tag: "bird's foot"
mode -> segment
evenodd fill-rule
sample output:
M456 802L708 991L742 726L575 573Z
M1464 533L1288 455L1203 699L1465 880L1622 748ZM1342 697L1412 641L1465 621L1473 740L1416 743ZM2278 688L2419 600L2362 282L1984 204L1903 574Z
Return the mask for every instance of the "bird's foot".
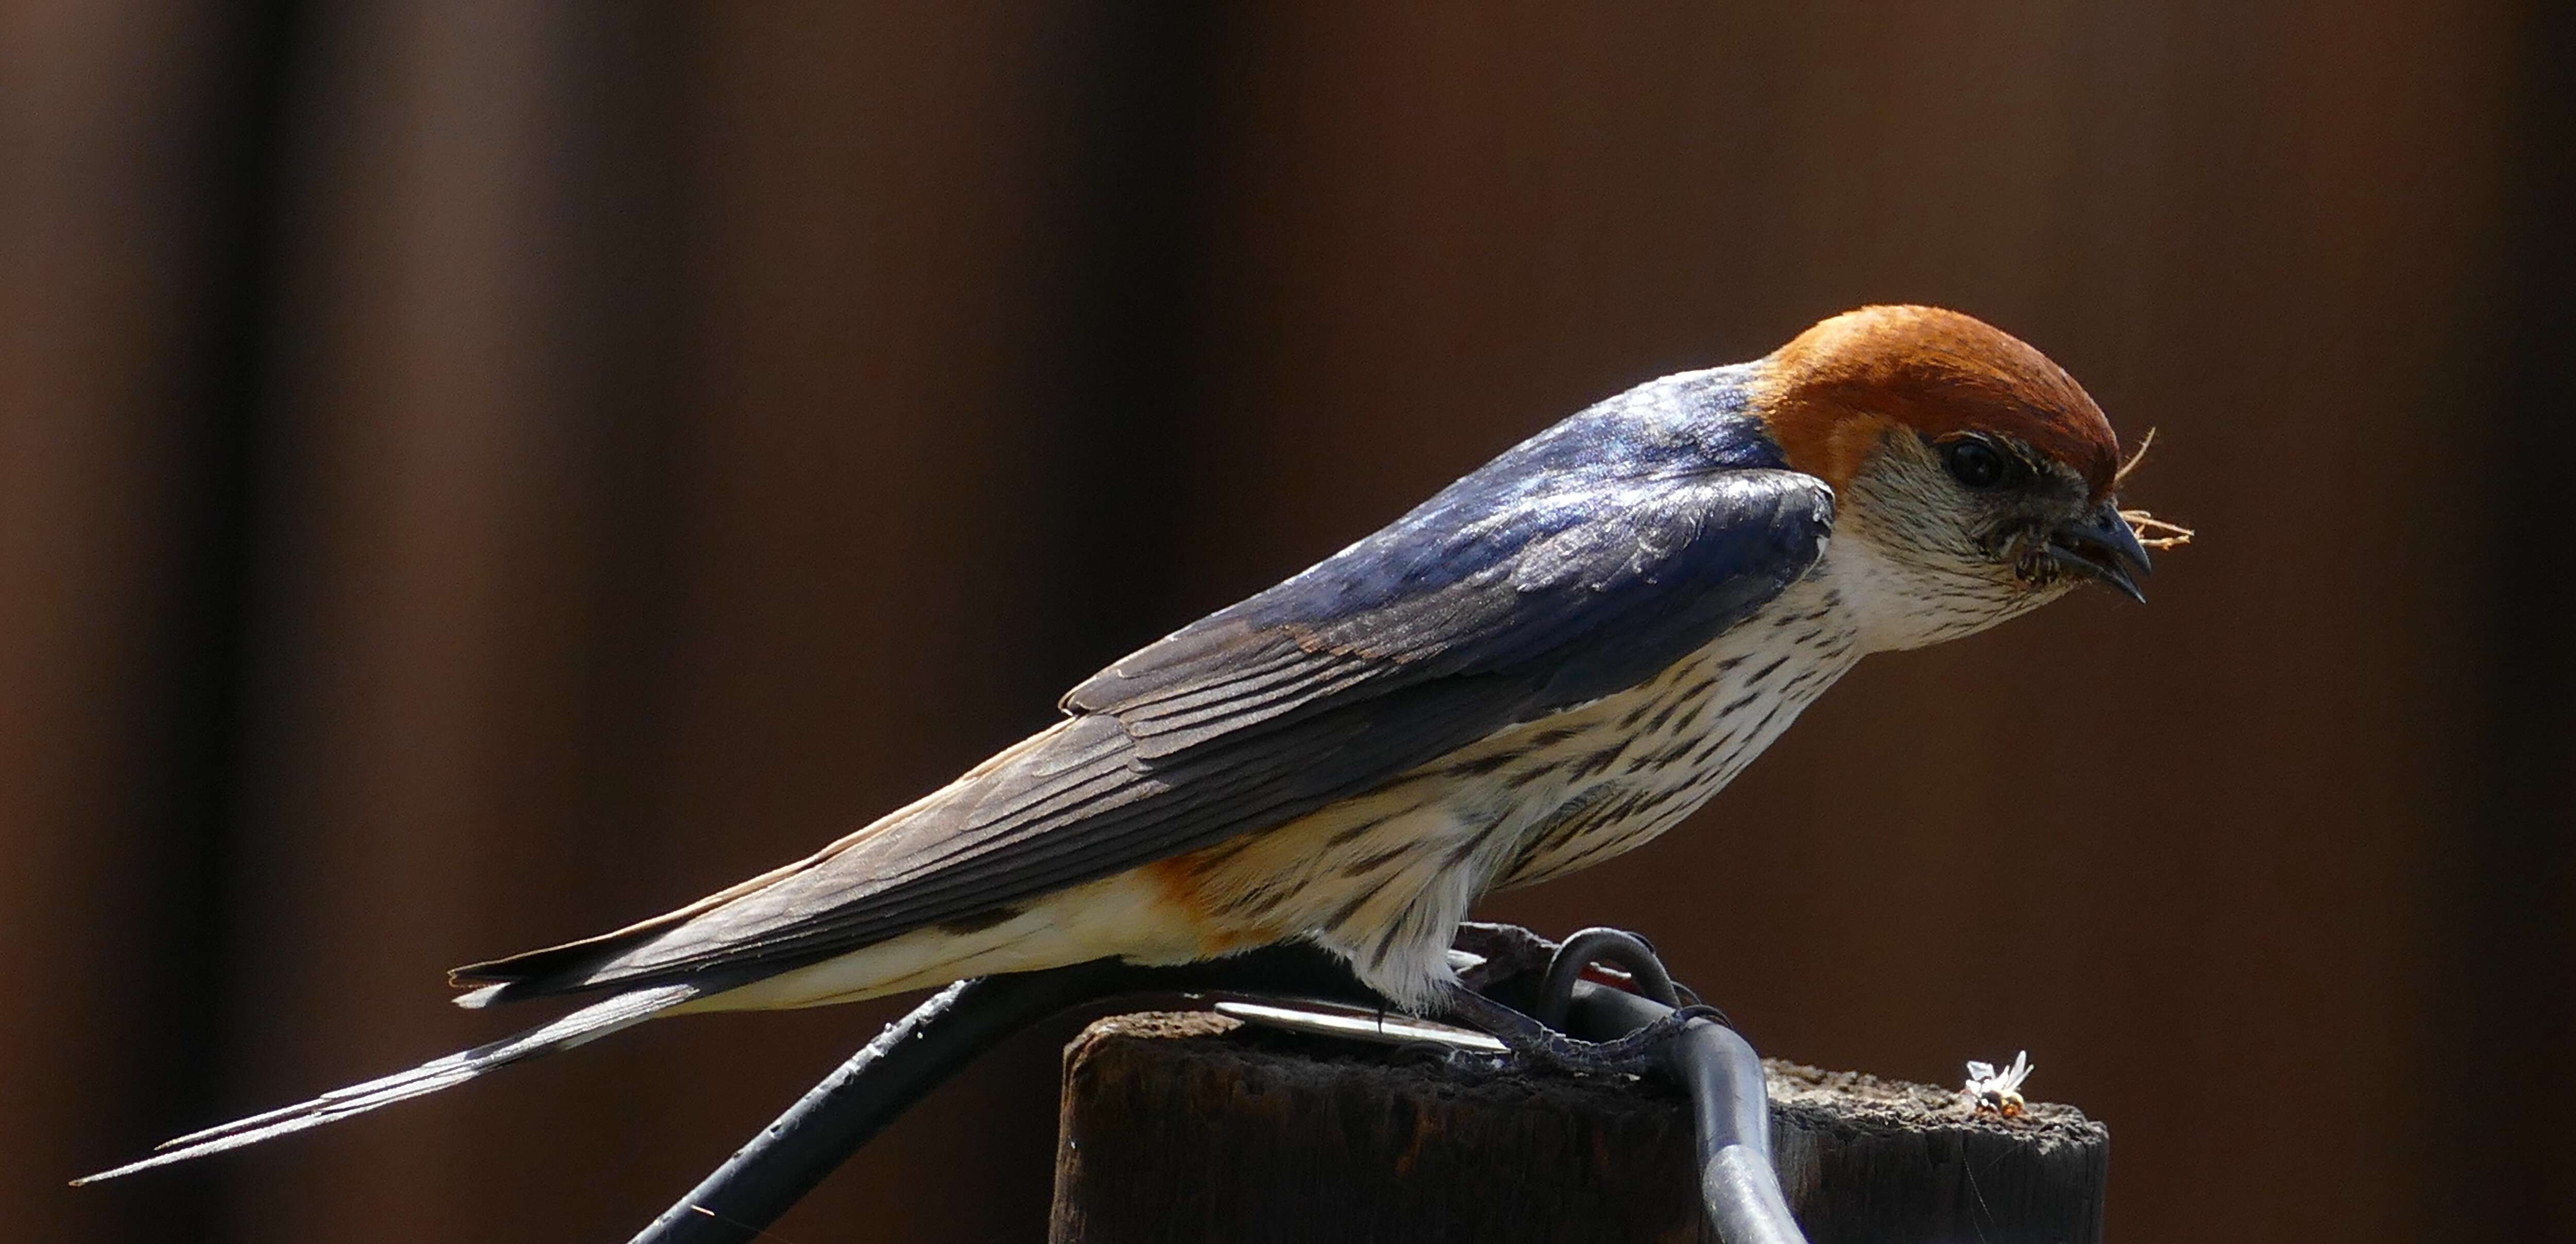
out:
M1462 986L1452 991L1444 1008L1447 1017L1490 1034L1505 1045L1513 1062L1525 1070L1581 1075L1642 1075L1661 1066L1669 1044L1688 1025L1700 1019L1724 1019L1713 1007L1689 1005L1613 1041L1591 1042L1572 1037L1510 1007Z
M1452 986L1444 1010L1448 1017L1489 1033L1506 1046L1511 1061L1525 1068L1579 1074L1641 1074L1660 1065L1674 1038L1696 1020L1707 1019L1732 1027L1726 1016L1676 984L1651 946L1636 934L1609 928L1584 929L1558 945L1512 925L1470 925L1462 927L1458 945L1485 960ZM1591 1043L1562 1032L1579 981L1598 966L1610 967L1610 980L1674 1009L1672 1013L1614 1040ZM1525 1013L1486 994L1500 986L1508 992L1537 976L1532 1010Z

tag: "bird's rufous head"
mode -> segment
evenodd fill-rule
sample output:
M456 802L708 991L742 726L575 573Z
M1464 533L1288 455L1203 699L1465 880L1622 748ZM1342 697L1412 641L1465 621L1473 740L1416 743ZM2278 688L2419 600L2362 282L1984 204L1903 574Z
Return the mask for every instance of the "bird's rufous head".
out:
M2056 597L2076 583L2093 579L2143 601L2136 579L2150 570L2149 558L2115 502L2122 461L2117 438L2099 407L2064 370L2024 342L1959 312L1923 306L1871 306L1833 317L1810 328L1760 363L1758 405L1791 468L1821 477L1837 490L1836 547L1858 538L1889 572L1908 578L1904 595L1937 610L1920 642L1980 628Z

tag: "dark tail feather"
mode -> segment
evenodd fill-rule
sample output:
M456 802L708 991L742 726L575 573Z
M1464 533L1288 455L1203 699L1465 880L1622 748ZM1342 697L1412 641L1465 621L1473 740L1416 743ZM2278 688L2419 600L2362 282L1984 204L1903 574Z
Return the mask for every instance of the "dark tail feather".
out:
M449 974L450 984L482 986L451 999L455 1004L472 1010L496 1004L524 1001L603 987L590 985L587 979L602 963L658 931L625 931L453 969Z
M470 1009L624 986L631 987L641 982L596 982L593 977L602 967L632 949L666 933L752 885L747 883L689 906L619 930L555 946L452 969L449 974L450 984L482 986L452 999L455 1004ZM769 880L768 874L753 882Z
M700 986L680 984L637 990L597 1002L515 1036L440 1058L405 1072L339 1089L305 1102L256 1115L164 1142L157 1156L71 1181L78 1186L249 1145L370 1111L386 1105L446 1089L523 1059L580 1045L700 995Z

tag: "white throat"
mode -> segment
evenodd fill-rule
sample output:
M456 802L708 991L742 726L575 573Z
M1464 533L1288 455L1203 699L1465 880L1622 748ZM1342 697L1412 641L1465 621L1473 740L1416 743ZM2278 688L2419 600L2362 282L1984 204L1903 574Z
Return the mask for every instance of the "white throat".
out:
M1860 649L1866 653L1913 649L1973 634L2046 603L2056 593L2024 590L1965 570L1951 570L1910 557L1894 556L1870 537L1866 518L1848 513L1839 518L1826 552L1807 578L1838 590L1858 627Z

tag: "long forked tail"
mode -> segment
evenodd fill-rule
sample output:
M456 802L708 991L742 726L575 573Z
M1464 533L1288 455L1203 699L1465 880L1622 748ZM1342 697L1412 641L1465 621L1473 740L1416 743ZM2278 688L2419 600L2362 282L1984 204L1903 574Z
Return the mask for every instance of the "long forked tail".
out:
M446 1089L521 1060L583 1044L698 996L704 990L695 984L678 984L637 990L594 1003L518 1035L443 1057L397 1074L339 1089L310 1100L165 1141L153 1157L71 1181L77 1187L248 1145L364 1113L386 1105Z

